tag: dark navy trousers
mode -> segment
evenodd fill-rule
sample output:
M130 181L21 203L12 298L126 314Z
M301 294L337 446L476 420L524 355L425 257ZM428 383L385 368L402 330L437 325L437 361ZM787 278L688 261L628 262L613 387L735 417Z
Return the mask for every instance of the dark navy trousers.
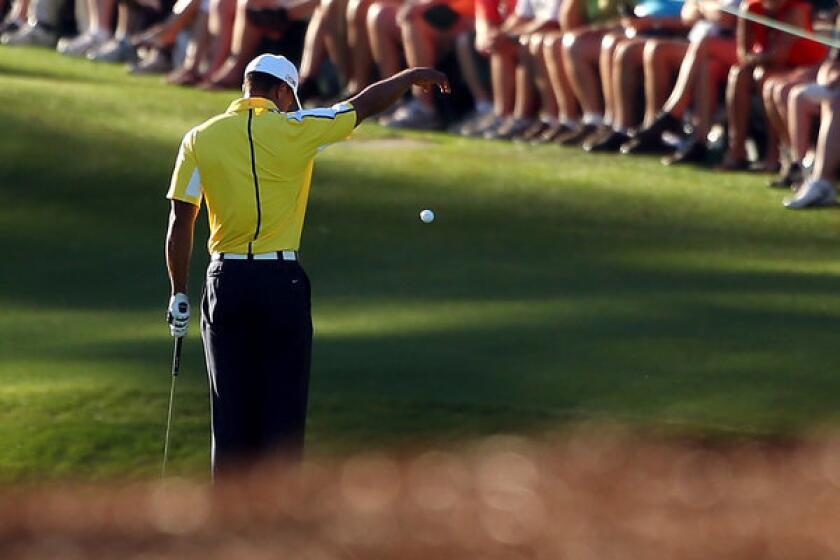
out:
M208 267L202 306L201 324L211 396L212 438L212 462L214 476L230 472L255 460L276 453L294 461L301 457L303 449L312 344L311 296L309 279L297 261L269 260L214 260Z

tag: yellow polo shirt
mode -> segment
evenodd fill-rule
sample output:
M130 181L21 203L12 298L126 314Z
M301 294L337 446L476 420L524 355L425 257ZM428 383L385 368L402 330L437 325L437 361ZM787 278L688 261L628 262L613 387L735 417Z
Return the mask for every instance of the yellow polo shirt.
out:
M280 112L274 103L264 98L243 98L233 102L225 112L190 130L183 139L175 166L167 198L200 206L202 198L207 206L210 229L209 252L242 253L259 253L299 249L300 241L311 182L314 159L320 147L346 139L356 125L356 112L350 103L341 103L330 108Z

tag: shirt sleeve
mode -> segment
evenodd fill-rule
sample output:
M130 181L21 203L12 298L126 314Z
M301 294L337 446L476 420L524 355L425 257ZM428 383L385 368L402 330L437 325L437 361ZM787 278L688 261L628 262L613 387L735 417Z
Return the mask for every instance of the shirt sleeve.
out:
M200 206L203 192L200 173L195 155L195 140L196 132L194 128L184 136L178 154L171 180L169 189L166 196L171 200L176 200Z
M348 138L356 125L356 111L350 103L344 102L329 108L312 109L302 110L289 114L290 118L297 120L303 124L305 137L312 147L316 148L341 141Z

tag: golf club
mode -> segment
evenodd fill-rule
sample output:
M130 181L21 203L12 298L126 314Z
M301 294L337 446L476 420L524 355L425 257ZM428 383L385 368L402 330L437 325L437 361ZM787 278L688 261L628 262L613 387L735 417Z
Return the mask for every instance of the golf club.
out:
M171 375L171 383L168 412L167 424L165 436L164 450L161 475L161 478L165 478L168 455L168 451L172 418L174 399L175 382L180 370L180 362L183 337L176 337L175 342L172 362Z

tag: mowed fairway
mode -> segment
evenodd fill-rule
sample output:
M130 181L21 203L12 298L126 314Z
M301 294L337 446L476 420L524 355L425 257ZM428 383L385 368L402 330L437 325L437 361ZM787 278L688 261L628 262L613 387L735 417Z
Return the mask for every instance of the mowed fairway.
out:
M840 419L840 354L837 341L840 312L840 211L790 212L780 206L783 193L764 188L764 177L661 167L656 159L585 155L578 150L467 140L438 134L402 134L366 124L352 142L330 147L319 157L301 254L312 280L316 336L308 440L312 454L418 443L445 445L465 437L498 432L532 433L580 421L617 421L685 436L766 437L796 434ZM224 109L235 93L205 93L161 85L160 79L128 77L122 68L95 65L45 52L1 48L0 61L0 477L2 481L151 475L159 470L169 385L171 341L162 318L169 293L162 248L168 208L164 195L181 137L191 126ZM175 472L206 476L208 448L208 407L202 349L195 320L185 350L175 412L171 466ZM206 219L203 213L192 277L192 300L197 310L205 262ZM417 217L422 208L434 208L438 220L426 226Z

